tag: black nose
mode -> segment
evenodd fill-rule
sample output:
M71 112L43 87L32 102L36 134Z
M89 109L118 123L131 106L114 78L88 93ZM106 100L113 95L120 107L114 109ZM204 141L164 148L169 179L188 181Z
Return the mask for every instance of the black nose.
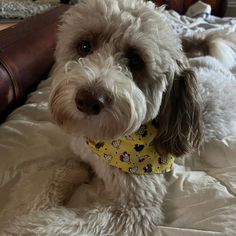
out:
M109 99L107 95L103 93L94 92L94 91L83 90L79 90L77 93L75 100L78 110L86 114L91 115L96 115L100 113L105 106L109 103Z

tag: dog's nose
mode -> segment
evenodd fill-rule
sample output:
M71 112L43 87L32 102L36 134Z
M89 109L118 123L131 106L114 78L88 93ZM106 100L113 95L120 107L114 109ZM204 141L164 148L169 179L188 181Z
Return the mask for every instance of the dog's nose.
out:
M78 110L86 114L91 115L98 115L102 110L109 102L109 99L107 95L105 94L95 92L86 90L79 90L77 93L75 100Z

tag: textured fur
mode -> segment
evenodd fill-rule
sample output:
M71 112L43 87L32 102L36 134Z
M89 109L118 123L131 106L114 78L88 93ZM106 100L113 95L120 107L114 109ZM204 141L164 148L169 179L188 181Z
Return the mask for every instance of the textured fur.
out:
M224 29L222 30L215 30L205 33L206 32L199 33L195 35L182 38L183 48L186 53L189 57L194 57L205 56L210 55L216 58L220 61L226 66L230 69L234 68L236 65L236 33L228 29Z
M157 118L160 123L160 133L156 140L157 150L162 154L170 152L180 156L199 148L202 143L236 133L236 100L234 96L236 85L234 76L217 60L211 57L205 58L191 59L188 65L182 51L180 39L176 36L168 24L162 8L155 8L153 3L140 0L102 0L84 0L69 10L64 16L56 52L56 59L50 103L52 113L57 123L72 136L72 148L81 160L89 164L93 171L94 175L90 182L79 187L73 195L66 208L53 208L46 211L35 212L20 218L7 230L5 234L18 235L123 235L151 235L164 220L163 209L163 202L166 192L167 182L164 175L158 175L138 176L125 173L108 165L97 157L86 145L84 135L94 139L115 138L133 132L143 123ZM75 103L76 92L82 88L105 91L111 95L113 101L111 105L105 107L98 115L88 116L78 110ZM131 71L127 63L126 50L131 47L136 49L143 59L145 65L140 71ZM93 42L94 52L82 59L78 54L77 48L79 42L87 38Z

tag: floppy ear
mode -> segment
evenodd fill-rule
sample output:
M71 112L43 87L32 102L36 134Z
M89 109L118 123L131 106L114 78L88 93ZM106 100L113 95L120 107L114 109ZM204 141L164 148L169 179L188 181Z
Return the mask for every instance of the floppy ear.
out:
M176 75L173 82L166 93L161 107L160 112L157 118L160 125L159 135L156 138L155 142L157 150L161 155L171 154L177 157L190 152L194 150L199 148L202 140L203 134L201 106L201 99L198 90L197 82L195 74L190 68L186 69L182 63L178 63L180 70L180 74Z

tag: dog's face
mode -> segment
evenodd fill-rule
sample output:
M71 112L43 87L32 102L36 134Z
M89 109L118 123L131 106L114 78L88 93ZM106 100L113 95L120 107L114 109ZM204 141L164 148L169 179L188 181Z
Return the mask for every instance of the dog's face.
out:
M156 9L153 3L140 0L82 0L64 15L56 51L56 63L53 75L53 81L50 105L53 115L58 124L72 134L84 135L94 139L115 138L121 135L134 132L144 123L156 118L160 112L161 104L163 103L165 91L170 89L176 74L180 73L179 62L183 57L180 41L170 27L162 9Z

